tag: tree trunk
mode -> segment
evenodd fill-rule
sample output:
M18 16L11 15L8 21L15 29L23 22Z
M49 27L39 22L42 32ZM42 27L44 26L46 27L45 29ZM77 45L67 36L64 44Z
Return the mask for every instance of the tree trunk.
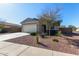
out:
M49 28L49 38L50 36L50 26Z
M36 41L38 45L39 43L39 34L38 36L39 32L39 28L38 30L39 22L37 25L37 30Z
M38 45L39 43L39 38L37 34L36 39Z

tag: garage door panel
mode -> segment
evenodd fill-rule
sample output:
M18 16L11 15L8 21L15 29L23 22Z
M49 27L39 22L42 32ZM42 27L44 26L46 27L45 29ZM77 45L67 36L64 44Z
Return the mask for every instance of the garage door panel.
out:
M28 25L23 25L23 27L22 31L25 32L36 32L37 30L37 25L35 24L26 24Z

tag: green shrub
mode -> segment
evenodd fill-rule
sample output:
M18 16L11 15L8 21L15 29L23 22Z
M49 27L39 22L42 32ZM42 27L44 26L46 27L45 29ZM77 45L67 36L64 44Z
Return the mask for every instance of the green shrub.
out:
M59 40L57 39L52 40L55 42L59 42Z
M62 35L61 34L61 31L57 31L55 35L58 36Z
M35 32L29 33L33 36L36 36L38 34Z

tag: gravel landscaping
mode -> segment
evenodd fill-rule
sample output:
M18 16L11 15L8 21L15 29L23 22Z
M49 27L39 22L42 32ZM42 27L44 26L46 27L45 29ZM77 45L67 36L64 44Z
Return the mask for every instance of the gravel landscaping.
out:
M79 38L78 40L79 36L74 36L76 35L72 36L65 36L63 35L59 37L60 36L54 36L43 38L39 37L39 40L40 44L37 44L36 40L36 36L33 36L27 35L25 36L19 37L8 40L6 40L4 41L15 43L26 45L33 46L46 49L58 51L67 53L79 55L79 45L78 47L79 43L78 44L79 40ZM59 42L52 41L55 39L59 40L57 41Z

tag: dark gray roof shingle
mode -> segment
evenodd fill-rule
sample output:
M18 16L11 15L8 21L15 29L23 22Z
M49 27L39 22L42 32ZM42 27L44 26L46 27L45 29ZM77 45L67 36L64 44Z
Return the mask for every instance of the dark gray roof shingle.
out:
M26 22L37 21L39 20L35 18L26 18L25 20L20 23L22 24Z

